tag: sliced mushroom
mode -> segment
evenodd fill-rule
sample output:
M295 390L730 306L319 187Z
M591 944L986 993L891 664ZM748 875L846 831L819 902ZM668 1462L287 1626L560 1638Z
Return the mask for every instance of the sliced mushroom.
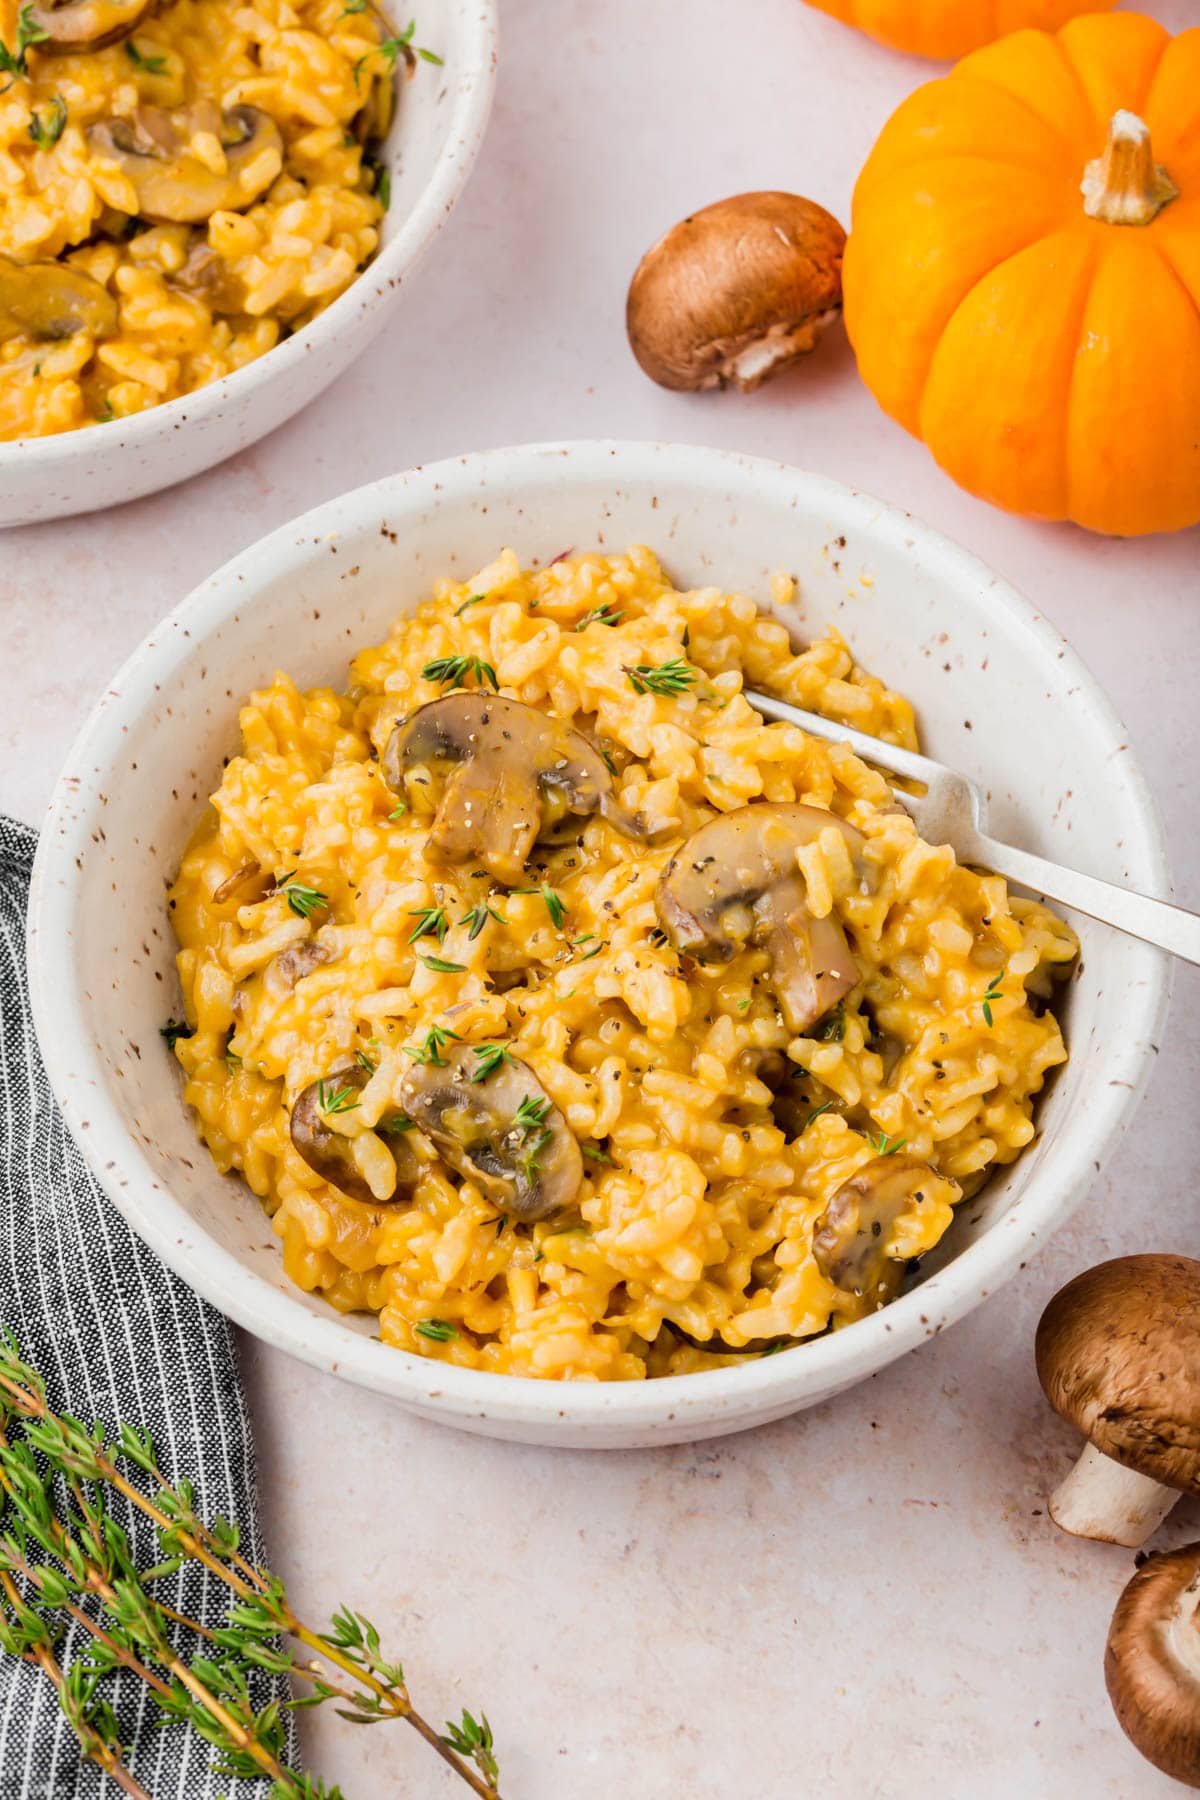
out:
M332 950L312 939L292 945L274 957L264 970L263 985L272 996L277 998L292 992L298 982L313 973L314 969L334 959Z
M328 1101L347 1089L360 1092L371 1078L370 1072L357 1062L338 1067L306 1087L298 1097L291 1111L290 1134L293 1146L309 1167L341 1192L372 1207L408 1198L417 1172L411 1153L402 1148L400 1156L389 1146L396 1168L396 1187L386 1201L374 1193L355 1157L352 1139L330 1128L322 1098Z
M856 829L830 811L798 804L755 804L715 818L692 835L667 865L655 895L660 926L676 949L701 961L724 961L754 942L767 945L773 985L787 1029L799 1036L808 1030L858 984L860 974L839 922L832 916L813 919L794 852L831 826L841 832L854 856L862 849L863 839Z
M1192 1543L1171 1552L1151 1555L1132 1577L1118 1601L1110 1627L1105 1656L1105 1683L1118 1721L1136 1748L1156 1767L1185 1786L1200 1788L1200 1544Z
M0 342L19 336L51 341L64 339L83 331L98 339L114 335L118 321L117 302L102 285L82 271L64 263L38 262L22 264L0 255Z
M929 1165L911 1157L893 1154L875 1158L839 1187L816 1225L813 1240L814 1258L821 1273L837 1288L866 1298L879 1308L899 1291L906 1263L889 1255L884 1247L899 1215L921 1195L922 1185L940 1179Z
M428 849L453 863L477 862L509 887L518 883L534 843L567 820L600 812L612 824L631 837L644 834L643 822L625 813L614 797L611 774L599 752L579 733L548 714L512 699L473 692L456 692L429 703L396 724L385 747L381 770L390 789L416 804L424 794L437 806ZM416 771L424 771L427 783L422 787Z
M39 48L49 51L93 52L118 42L125 38L151 9L156 0L51 0L49 5L35 4L28 9L28 18L41 35L37 38Z
M194 234L194 240L182 267L168 278L168 285L203 301L212 313L224 315L241 313L245 307L245 291L242 283L230 270L228 265L199 234Z
M87 135L92 151L117 163L137 191L139 216L158 223L200 223L219 210L243 211L272 183L282 167L283 147L279 127L265 112L250 106L236 106L222 112L209 100L169 111L151 106L141 106L128 118L107 118L89 127ZM227 171L217 174L188 150L192 140L200 131L217 135L225 152ZM252 186L246 183L247 172L258 163Z
M479 1056L473 1045L459 1045L448 1052L444 1067L418 1063L405 1074L400 1085L401 1105L451 1167L480 1186L497 1207L524 1223L542 1220L571 1207L584 1179L580 1148L564 1119L527 1064L515 1058L503 1062L482 1082L473 1079Z
M221 905L240 894L248 892L257 886L265 885L267 877L257 862L252 861L242 865L225 878L212 892L211 901L213 905Z

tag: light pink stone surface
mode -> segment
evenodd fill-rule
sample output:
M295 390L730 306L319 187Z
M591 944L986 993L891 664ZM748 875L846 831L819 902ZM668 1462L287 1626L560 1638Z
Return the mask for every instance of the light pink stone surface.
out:
M1080 1266L1129 1249L1200 1250L1194 1176L1200 1087L1200 978L1182 970L1156 1083L1121 1151L1098 1176L1094 1197L1021 1278L939 1341L839 1400L756 1434L668 1452L555 1453L452 1435L244 1340L272 1555L306 1608L358 1604L375 1618L433 1717L483 1704L497 1729L511 1800L807 1800L839 1791L878 1798L1153 1800L1183 1791L1138 1760L1111 1721L1100 1669L1105 1630L1131 1555L1062 1538L1044 1517L1044 1493L1072 1456L1072 1435L1043 1405L1031 1367L1032 1328L1049 1293ZM474 181L395 327L342 385L257 449L187 486L107 515L0 535L0 805L36 821L73 732L111 671L160 615L226 556L318 500L400 466L494 444L578 434L709 442L804 464L907 506L994 564L1066 632L1123 713L1168 822L1180 899L1200 907L1196 788L1200 535L1118 544L1007 519L957 492L861 389L840 330L798 371L757 395L671 396L646 383L625 348L622 320L626 280L645 245L683 212L745 187L791 186L846 217L854 174L889 110L932 69L881 51L792 0L506 0L498 109ZM462 1790L400 1731L308 1718L311 1759L354 1800L449 1796ZM1183 1502L1160 1536L1165 1545L1200 1536L1200 1506ZM1160 0L1146 8L1174 29L1194 21L1193 0Z

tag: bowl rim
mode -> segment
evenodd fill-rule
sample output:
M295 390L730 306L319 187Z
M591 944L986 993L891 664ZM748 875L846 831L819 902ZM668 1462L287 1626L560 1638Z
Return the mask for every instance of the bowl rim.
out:
M1114 747L1130 740L1106 695L1054 626L983 562L902 510L832 480L775 461L696 446L586 440L518 446L465 455L399 472L320 504L246 548L195 589L138 647L110 683L76 738L50 803L35 859L28 924L31 1007L47 1073L69 1129L94 1174L136 1233L190 1286L237 1324L307 1363L447 1419L545 1428L647 1430L723 1418L777 1416L879 1370L962 1316L1014 1274L1037 1242L1066 1220L1095 1180L1095 1170L1120 1137L1147 1084L1169 999L1172 965L1163 952L1134 941L1126 1007L1127 1030L1109 1052L1115 1102L1099 1127L1059 1145L1055 1183L1031 1187L992 1228L911 1291L854 1326L798 1347L805 1351L703 1373L636 1382L562 1383L438 1364L351 1330L333 1310L316 1315L210 1238L164 1185L116 1112L75 985L38 948L69 941L79 882L76 860L88 846L92 807L123 741L123 718L140 715L203 639L245 605L258 583L312 563L314 545L370 516L420 513L448 490L477 491L481 479L510 490L545 476L548 461L582 480L669 481L698 490L738 488L786 508L799 483L814 502L937 572L948 587L985 594L1026 635L1033 655L1057 665L1063 685L1077 688ZM1129 816L1121 838L1134 881L1146 892L1171 892L1162 821L1135 754L1127 748L1120 759Z
M399 279L415 268L450 215L468 179L484 137L494 97L498 51L498 0L461 0L465 52L445 75L454 83L445 138L427 182L392 237L337 298L301 330L283 339L262 355L199 388L119 420L106 421L122 430L98 440L91 427L0 441L0 481L6 468L68 470L102 451L142 450L161 436L187 425L193 432L232 407L254 386L278 378L354 326L353 313L373 313Z

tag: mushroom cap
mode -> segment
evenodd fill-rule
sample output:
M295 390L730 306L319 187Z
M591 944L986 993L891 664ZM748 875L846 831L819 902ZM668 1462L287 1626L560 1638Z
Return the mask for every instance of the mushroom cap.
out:
M117 163L137 191L139 217L159 223L201 223L217 211L244 211L272 184L283 165L283 141L277 124L265 111L245 104L221 111L211 101L203 101L171 110L142 105L128 118L103 118L88 127L87 136L92 151ZM190 152L191 140L200 131L217 136L224 150L228 169L223 174L215 171Z
M643 835L642 821L626 815L614 798L611 774L600 753L582 735L551 714L503 696L464 689L438 698L397 722L385 746L381 767L386 784L397 794L412 800L408 777L419 768L434 774L436 813L428 844L434 854L456 863L477 861L505 885L516 885L535 841L566 820L599 812L626 835Z
M1038 1376L1050 1405L1080 1430L1099 1451L1121 1464L1172 1488L1200 1495L1200 1261L1173 1254L1141 1254L1108 1261L1076 1276L1048 1303L1037 1328L1035 1353Z
M49 4L31 6L29 15L30 22L46 35L38 41L41 48L50 51L92 52L118 42L128 36L143 17L150 11L156 0L49 0Z
M113 335L118 327L118 302L101 284L81 270L65 263L47 262L20 263L0 255L0 343L20 334L47 341L61 340L83 331L98 339Z
M734 380L747 392L806 355L841 304L841 267L846 235L836 219L816 203L784 191L742 193L709 206L676 223L642 258L629 288L626 321L630 345L641 367L656 382L670 389L693 390L722 386Z
M841 833L856 858L865 841L855 828L833 812L799 803L755 803L715 817L692 834L674 855L658 883L655 902L660 925L676 949L701 961L726 961L752 941L766 943L776 997L789 1031L802 1035L858 984L861 975L838 920L832 915L816 920L808 909L805 884L796 861L796 850L832 827Z
M478 1048L463 1043L449 1050L441 1065L417 1064L407 1071L400 1085L400 1100L408 1116L429 1137L447 1164L480 1187L492 1202L522 1222L534 1222L564 1211L575 1202L584 1177L580 1147L561 1113L527 1064L511 1055L481 1081L477 1078Z
M1105 1681L1119 1724L1141 1754L1167 1775L1194 1788L1200 1788L1200 1542L1150 1557L1134 1575L1117 1601L1105 1650Z

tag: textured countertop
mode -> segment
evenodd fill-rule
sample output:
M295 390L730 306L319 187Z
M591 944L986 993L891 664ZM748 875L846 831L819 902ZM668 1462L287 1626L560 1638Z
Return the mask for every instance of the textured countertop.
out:
M1108 1617L1133 1555L1064 1538L1044 1517L1044 1494L1073 1456L1073 1435L1044 1406L1031 1365L1032 1328L1048 1295L1072 1272L1111 1253L1156 1247L1200 1254L1194 1164L1200 1073L1200 979L1182 970L1151 1096L1083 1209L1020 1278L947 1335L838 1400L758 1433L699 1446L598 1456L524 1449L441 1431L244 1338L271 1552L305 1608L350 1603L370 1612L433 1717L483 1705L495 1726L511 1800L801 1800L827 1794L1129 1800L1182 1792L1134 1755L1111 1719L1100 1666ZM1200 532L1153 542L1109 542L1005 518L956 491L860 387L840 328L808 364L758 395L669 396L640 376L623 341L624 287L642 249L684 212L739 189L788 186L847 216L853 178L884 118L932 68L891 55L790 0L504 0L502 72L493 124L473 183L391 330L343 382L272 438L190 485L103 515L0 535L0 806L38 822L71 737L109 675L155 621L221 560L318 500L408 464L511 441L605 435L715 443L807 465L906 506L995 565L1062 628L1114 698L1153 784L1171 836L1178 896L1200 907L1195 769L1199 752ZM399 1726L364 1729L308 1716L313 1763L354 1800L464 1793ZM1181 1504L1161 1540L1200 1537L1200 1506ZM1157 0L1147 8L1176 29L1194 20L1194 0ZM421 34L435 43L436 0L421 0Z

